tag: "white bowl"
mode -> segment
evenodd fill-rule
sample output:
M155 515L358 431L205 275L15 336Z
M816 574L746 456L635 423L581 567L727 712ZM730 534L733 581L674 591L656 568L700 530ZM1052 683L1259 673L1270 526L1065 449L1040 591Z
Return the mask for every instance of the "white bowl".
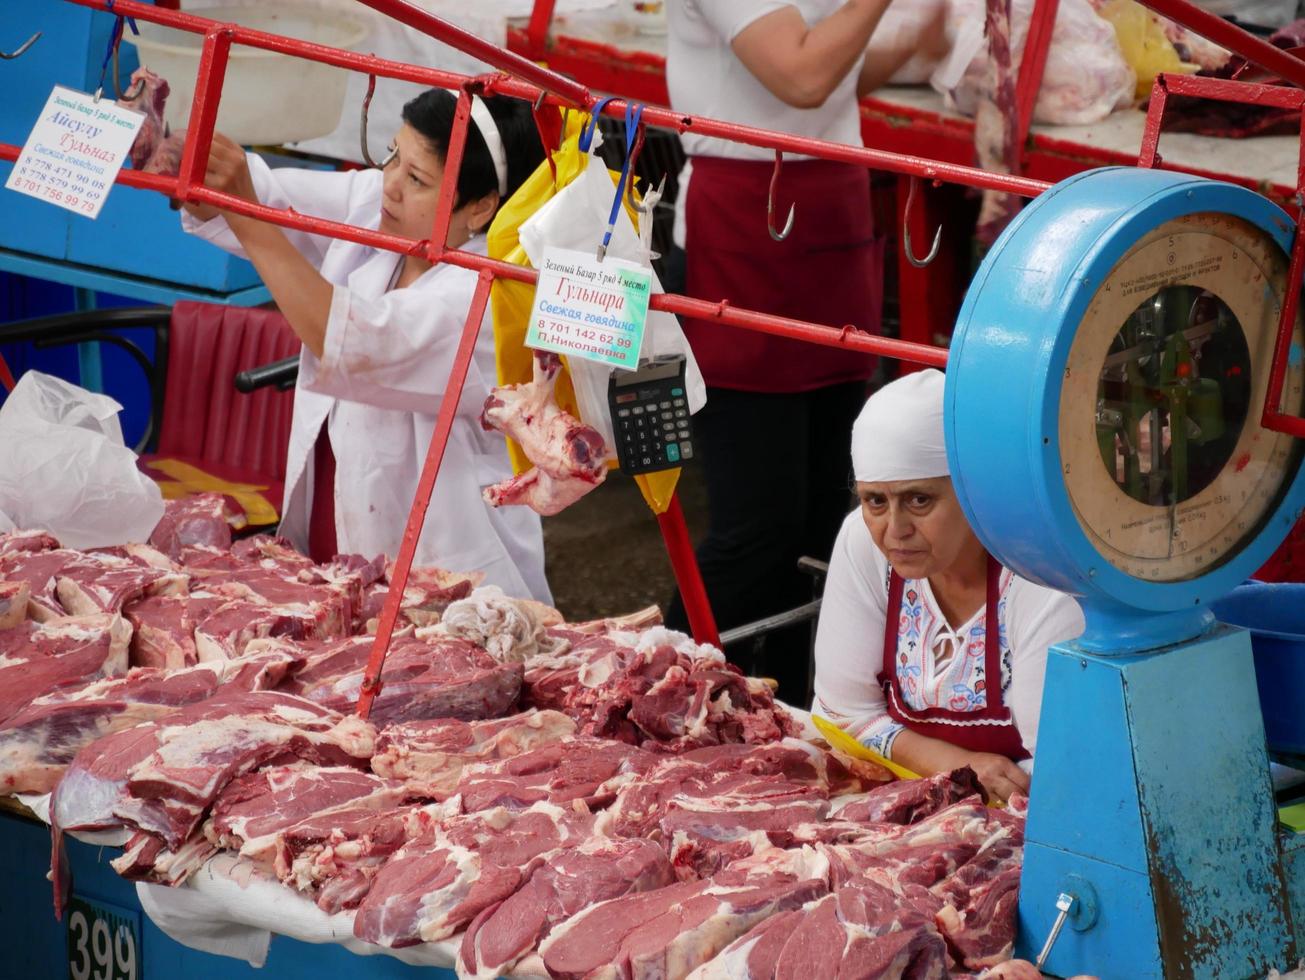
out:
M216 129L242 144L273 145L328 135L339 126L349 72L332 66L233 43L225 76ZM366 25L331 9L272 2L187 9L186 13L339 48L351 48L367 37ZM127 32L126 39L136 46L141 63L165 79L171 87L164 118L174 130L187 128L193 98L203 37L138 20L139 37Z

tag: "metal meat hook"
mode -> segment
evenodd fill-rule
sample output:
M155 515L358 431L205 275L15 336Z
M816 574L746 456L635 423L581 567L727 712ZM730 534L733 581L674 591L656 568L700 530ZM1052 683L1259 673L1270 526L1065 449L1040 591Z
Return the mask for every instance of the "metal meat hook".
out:
M377 168L382 168L389 162L389 158L379 164L372 158L369 151L368 138L369 109L376 87L376 77L373 73L368 75L368 87L361 105L360 122L360 146L362 159L368 167Z
M783 161L783 153L779 150L775 150L775 163L769 187L767 206L767 227L770 237L777 242L782 242L788 237L792 230L795 219L795 204L791 205L784 227L781 231L777 231L775 225L775 205L774 201Z
M921 259L915 257L911 241L910 230L910 217L913 207L919 178L912 175L903 216L903 245L905 256L912 266L919 268L923 268L929 265L936 257L939 251L942 231L941 224L936 231L929 252Z
M125 93L120 90L119 79L119 47L115 43L112 56L112 66L113 82L116 96L119 101L134 101L145 91L146 80L142 77Z
M38 31L32 35L29 39L18 48L9 54L0 50L0 59L11 60L19 57L23 54L42 36L42 32Z

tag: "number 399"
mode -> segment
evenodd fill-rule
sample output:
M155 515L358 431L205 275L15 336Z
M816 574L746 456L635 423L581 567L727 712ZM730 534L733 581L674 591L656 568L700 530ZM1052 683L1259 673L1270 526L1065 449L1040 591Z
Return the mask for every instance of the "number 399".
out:
M72 980L138 980L136 945L131 929L125 924L119 924L113 933L108 922L98 916L90 922L80 909L73 912L68 922L72 944L69 967Z

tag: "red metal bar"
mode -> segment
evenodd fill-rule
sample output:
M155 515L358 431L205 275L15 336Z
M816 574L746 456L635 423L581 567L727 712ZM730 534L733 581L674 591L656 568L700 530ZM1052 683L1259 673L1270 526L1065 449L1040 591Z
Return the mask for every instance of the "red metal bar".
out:
M1168 75L1160 74L1154 79L1138 158L1137 166L1145 168L1155 168L1161 161L1158 151L1160 131L1167 102L1168 89L1167 85Z
M216 29L206 34L200 58L197 83L192 102L189 131L185 140L177 181L177 199L187 201L193 188L205 186L205 178L232 39L231 30Z
M0 354L0 385L4 388L6 392L11 392L15 386L16 382L7 362L4 357Z
M1203 37L1274 73L1299 87L1305 87L1305 63L1284 51L1225 20L1184 0L1139 0L1144 6L1188 28Z
M1297 204L1296 227L1287 279L1286 294L1283 299L1270 373L1269 383L1261 418L1261 425L1265 428L1305 439L1305 419L1281 411L1281 401L1287 369L1291 357L1302 276L1305 272L1305 202L1302 198L1302 190L1305 186L1305 114L1302 114L1297 179Z
M541 51L547 46L549 31L555 6L555 0L535 0L529 22L526 31L526 36L530 45L534 50Z
M694 552L678 496L674 494L666 512L658 515L658 521L695 642L720 646L719 635Z
M488 270L482 269L442 399L436 425L390 581L360 693L357 712L364 720L368 717L374 699L382 689L381 672L397 619L418 542L460 400L495 276Z
M975 167L787 134L700 117L687 116L650 105L643 112L643 122L683 133L688 131L769 149L855 164L861 166L1032 197L1051 187L1049 182L984 171ZM162 10L135 0L117 0L112 12L196 33L207 34L217 26L230 29L233 43L275 51L361 72L417 81L457 90L469 79L464 75L415 69L393 62L255 31L173 11ZM534 102L541 88L506 79L494 82L497 91ZM449 37L433 35L450 44L464 32L422 12L421 18L454 33ZM626 101L616 99L605 106L604 114L623 119ZM71 3L96 9L106 9L107 0L66 0ZM596 101L588 95L577 104L589 109ZM373 5L400 0L358 0Z
M444 167L444 171L431 239L427 244L427 256L431 262L438 263L447 248L448 232L457 194L457 184L464 153L471 115L471 82L467 82L459 94Z
M531 61L497 46L402 0L356 0L361 3L443 42L494 67L519 77L541 88L561 96L582 107L587 107L594 101L587 88L579 83L542 67Z
M1040 89L1057 16L1059 0L1035 0L1030 23L1024 46L1016 87L1017 122L1016 137L1020 158L1022 162L1037 99Z

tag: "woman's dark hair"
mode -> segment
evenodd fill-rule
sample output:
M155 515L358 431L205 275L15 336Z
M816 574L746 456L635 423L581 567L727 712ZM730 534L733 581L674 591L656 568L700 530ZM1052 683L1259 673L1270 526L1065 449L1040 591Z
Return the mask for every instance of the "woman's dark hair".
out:
M529 103L505 96L487 96L484 101L499 130L507 162L507 191L502 200L508 199L544 159L544 150L534 123ZM429 89L407 103L402 110L402 119L424 138L441 159L446 159L456 108L456 97L444 89ZM487 144L473 120L470 125L457 185L456 206L479 199L498 189L498 179Z

